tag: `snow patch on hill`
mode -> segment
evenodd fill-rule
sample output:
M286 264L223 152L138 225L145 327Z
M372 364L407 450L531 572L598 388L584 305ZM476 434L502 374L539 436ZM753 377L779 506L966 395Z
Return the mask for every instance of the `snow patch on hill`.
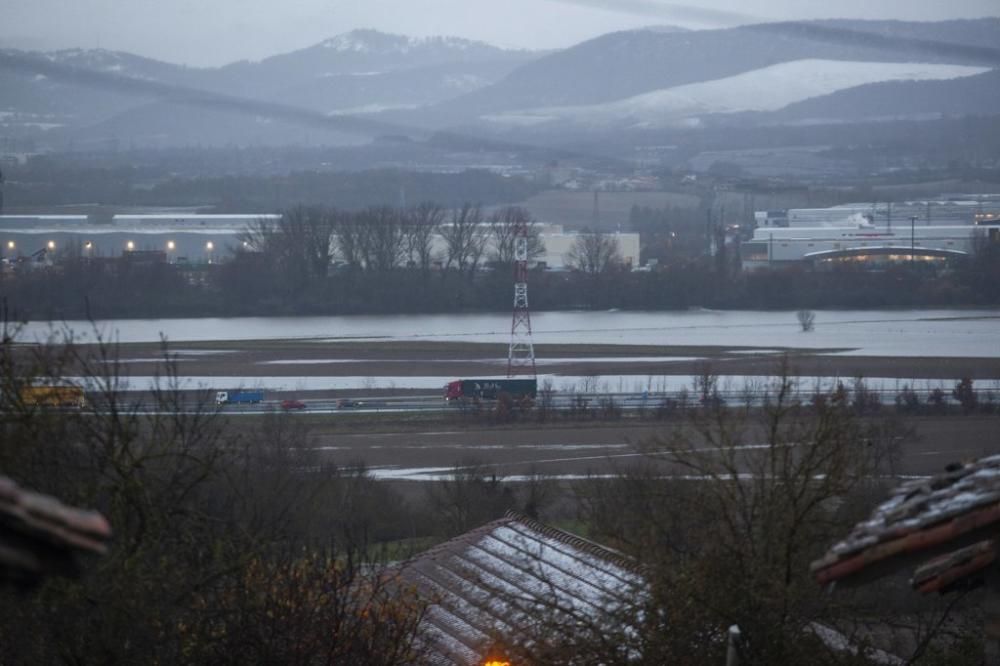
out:
M640 126L666 126L689 125L699 116L712 113L730 113L746 111L773 111L803 100L866 84L900 80L939 80L972 76L986 72L990 68L947 64L860 62L814 59L804 59L779 64L724 78L662 89L603 104L528 109L487 116L483 119L510 125L538 124L558 120L568 120L589 124L628 122Z
M465 51L475 48L492 48L485 44L460 38L447 36L415 37L385 33L367 29L361 29L335 36L320 43L319 47L343 53L349 52L362 54L379 53L388 53L405 54L421 49L435 48L459 51Z

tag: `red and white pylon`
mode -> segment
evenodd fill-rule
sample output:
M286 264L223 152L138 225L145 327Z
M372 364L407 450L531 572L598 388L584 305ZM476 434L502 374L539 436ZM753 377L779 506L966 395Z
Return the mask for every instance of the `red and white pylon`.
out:
M535 356L533 348L528 300L528 226L526 221L521 221L516 227L514 237L514 299L510 342L508 356L507 377L514 377L518 374L536 376Z

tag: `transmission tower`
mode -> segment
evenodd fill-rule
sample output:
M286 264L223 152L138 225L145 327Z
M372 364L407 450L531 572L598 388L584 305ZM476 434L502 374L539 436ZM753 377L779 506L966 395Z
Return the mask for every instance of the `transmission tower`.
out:
M507 377L513 377L519 374L530 374L533 378L536 374L535 359L532 340L527 284L528 272L528 222L524 220L517 222L514 234L514 298L511 333L508 357Z

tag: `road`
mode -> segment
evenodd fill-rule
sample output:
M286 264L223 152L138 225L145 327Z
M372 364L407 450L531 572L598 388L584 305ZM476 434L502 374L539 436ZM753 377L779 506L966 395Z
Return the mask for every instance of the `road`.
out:
M307 406L301 410L293 410L299 413L354 414L454 412L464 409L490 409L493 405L488 402L481 405L451 403L445 402L440 394L424 395L349 398L350 406L342 406L344 398L307 399L300 401ZM687 392L645 392L641 393L557 393L548 398L548 408L562 411L571 410L598 410L607 405L626 411L655 410L668 401L675 406L683 402L689 406L698 406L699 395ZM281 400L267 400L257 404L231 404L223 406L223 411L230 415L249 414L258 414L281 409ZM726 404L739 405L747 401L747 393L743 391L719 391L714 394ZM895 389L882 390L868 389L869 394L877 395L882 405L892 405L899 392ZM922 402L927 402L931 389L917 387L914 392ZM752 399L753 404L759 404L765 395L758 392ZM951 396L943 394L945 403L958 404ZM807 400L811 394L812 389L807 386L802 389ZM544 399L539 397L535 404L541 405Z
M565 478L594 474L608 474L636 464L650 463L650 459L636 450L635 445L678 427L674 423L624 422L559 426L491 427L470 422L469 428L447 427L405 432L344 432L335 423L314 428L311 443L325 461L343 465L363 461L381 478L407 480L433 479L448 474L456 466L478 461L487 465L499 476L518 477L535 474ZM901 457L900 474L925 475L942 471L948 463L1000 452L1000 419L995 416L954 416L916 417L907 421L914 434L900 442Z

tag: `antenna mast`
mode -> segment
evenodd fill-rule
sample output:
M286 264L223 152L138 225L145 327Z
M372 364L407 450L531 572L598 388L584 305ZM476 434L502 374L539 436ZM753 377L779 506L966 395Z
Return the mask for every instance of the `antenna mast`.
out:
M527 287L528 269L528 219L519 219L514 229L514 297L510 344L508 358L507 377L513 377L520 373L536 376L535 356L533 348Z

